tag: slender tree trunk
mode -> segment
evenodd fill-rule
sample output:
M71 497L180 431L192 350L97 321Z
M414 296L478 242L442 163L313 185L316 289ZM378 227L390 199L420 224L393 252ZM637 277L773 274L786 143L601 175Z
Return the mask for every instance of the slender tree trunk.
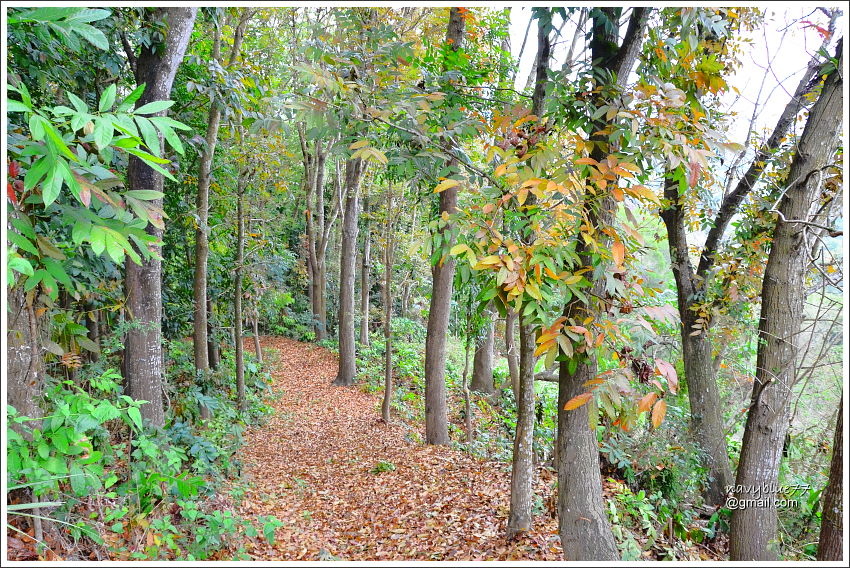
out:
M451 304L455 261L451 255L446 254L432 268L432 294L427 328L425 358L425 392L426 444L449 444L445 373L446 341ZM446 43L455 51L461 48L464 31L464 18L462 13L457 7L451 7L447 29ZM452 215L457 210L458 185L439 193L439 215ZM453 223L446 222L439 230L443 237L443 248L447 252L454 238L447 239L452 233ZM456 160L452 159L448 166L457 167Z
M391 322L392 314L392 293L391 289L392 271L394 260L394 215L392 190L390 187L387 204L386 228L383 259L384 266L383 299L384 307L385 367L385 386L382 407L382 418L386 423L390 423L391 413L391 404L393 387L392 344ZM364 261L364 272L366 269L366 261ZM364 252L364 258L368 255ZM368 242L368 235L365 241Z
M217 368L220 361L220 354L218 340L215 336L214 332L213 317L214 312L213 307L213 303L211 298L208 294L207 299L207 323L208 329L207 334L207 338L208 357L210 369L214 370Z
M359 186L363 171L363 163L361 159L347 160L345 173L346 193L345 213L342 230L342 241L340 249L339 308L338 313L339 367L334 384L344 386L353 384L356 373L356 352L354 322L354 299L355 267L359 209Z
M39 418L43 415L40 405L42 395L44 378L40 324L33 308L34 291L28 294L23 291L23 279L13 288L7 288L9 310L7 324L7 404L15 408L18 415L33 418ZM27 429L22 428L17 424L9 423L14 429L29 438L28 430L40 428L40 421L26 422Z
M519 362L518 352L516 347L515 334L515 330L517 318L517 312L509 309L505 319L505 341L506 357L508 364L510 377L515 403L518 404L520 395Z
M86 304L87 311L86 316L87 337L95 344L99 346L100 342L100 332L98 312L91 301ZM87 360L91 362L95 362L99 360L99 352L87 351Z
M811 110L789 171L787 189L779 204L779 215L764 275L756 372L739 461L734 494L738 500L756 500L755 504L735 509L731 518L730 560L777 560L779 551L776 540L777 516L774 501L783 444L790 419L789 399L794 385L800 328L802 323L806 276L813 247L817 246L818 230L806 223L825 224L814 212L820 207L824 196L823 175L836 150L841 129L843 80L840 72L834 70L825 80L821 93ZM837 52L838 70L843 60L840 41Z
M128 331L125 348L126 379L129 386L129 395L135 399L149 401L140 408L144 420L156 427L163 427L164 421L162 375L161 315L162 311L161 278L161 261L155 257L137 264L128 258L125 264L125 281L126 305L130 320L136 325ZM152 102L169 98L173 80L186 49L198 8L173 7L169 8L157 8L149 14L151 22L168 21L165 45L154 44L143 46L136 62L136 80L138 84L145 83L146 89L137 103L137 107ZM139 189L161 191L163 187L163 177L135 156L130 156L127 177L129 190ZM161 240L162 231L150 224L147 232ZM155 207L162 207L162 199L150 202ZM161 245L151 247L158 257Z
M371 238L369 226L369 210L368 195L364 199L364 204L363 209L365 214L365 218L363 230L363 250L361 270L361 305L360 307L361 315L359 341L362 346L369 346L369 297L370 283L369 279L370 261L370 244Z
M488 309L484 316L489 320L486 326L484 335L478 341L473 360L473 369L471 385L471 390L491 395L495 393L493 375L493 357L495 338L495 325L493 319L493 312Z
M535 396L534 391L534 372L535 360L533 353L535 348L534 327L521 321L520 328L520 394L517 404L517 422L513 452L510 511L507 528L507 538L511 539L523 532L531 530L532 524L532 507L534 470L533 455L534 413Z
M824 491L821 527L817 555L817 561L841 561L843 546L843 408L843 395L838 410L838 416L833 444L833 450L828 483Z
M196 231L195 261L193 287L194 309L194 335L193 339L194 349L195 367L202 377L206 376L210 369L208 342L207 303L209 240L208 218L209 214L209 190L211 182L211 172L221 119L222 111L221 103L214 95L210 101L204 149L201 154L199 165L197 200L198 227ZM232 47L226 67L232 66L239 54L246 26L251 13L250 10L243 9L239 23L235 31ZM221 65L221 27L215 24L212 59ZM204 420L209 418L209 410L202 405L201 416Z
M692 307L695 301L697 281L688 255L688 246L685 227L685 213L679 202L678 184L667 181L665 188L665 196L672 204L660 214L667 228L672 270L677 288L678 307L682 324L680 330L683 352L682 356L691 411L690 426L694 440L705 451L704 464L709 473L704 495L705 501L713 506L721 506L726 501L726 488L734 482L730 465L722 416L722 407L716 381L711 347L707 328L697 335L692 335L697 316Z
M235 262L234 281L234 332L237 397L237 408L243 412L247 411L247 402L245 390L244 365L244 347L242 327L243 322L242 303L243 288L242 288L244 256L244 217L243 213L244 181L240 179L237 191L237 245Z
M260 343L258 321L258 311L255 305L253 310L252 319L252 323L253 335L255 350L255 354L258 364L262 365L263 361L263 356L261 347Z

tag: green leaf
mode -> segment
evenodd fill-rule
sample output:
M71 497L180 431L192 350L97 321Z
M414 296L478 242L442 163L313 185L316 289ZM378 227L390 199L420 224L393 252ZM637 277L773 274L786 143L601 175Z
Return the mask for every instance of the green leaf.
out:
M62 185L62 175L55 167L47 173L47 177L42 187L42 200L45 207L46 207L53 203L57 198L60 192Z
M40 256L39 251L31 241L22 235L11 231L7 232L7 238L16 246L20 249L28 252L38 257Z
M24 188L28 191L37 185L53 165L53 158L49 155L45 155L38 159L29 169L24 178Z
M171 107L174 103L174 101L166 100L161 100L159 101L154 101L146 104L136 109L133 114L153 114L167 109Z
M52 456L44 461L42 465L43 469L44 469L50 473L57 474L67 474L68 470L67 466L64 460L57 456Z
M18 272L25 275L32 276L34 271L29 261L18 255L13 254L8 257L7 265L8 269Z
M96 255L100 255L105 250L106 244L106 233L103 227L94 224L91 228L90 233L88 238L91 244L92 250Z
M142 420L141 413L137 407L129 407L127 410L128 415L136 426L138 430L142 430L143 425Z
M12 99L7 99L7 112L32 112L31 108L22 102Z
M106 9L82 9L67 18L70 21L86 23L102 20L110 16L112 12Z
M151 190L130 190L126 192L127 196L133 197L140 200L149 201L160 199L164 197L164 193L159 191Z
M107 253L113 261L117 264L122 264L124 260L125 253L124 249L119 242L111 238L106 238L106 249ZM107 236L112 236L111 234Z
M66 95L74 107L81 113L88 113L88 108L84 101L74 94L66 90Z
M52 124L45 120L44 122L45 130L49 138L60 152L66 156L70 160L76 162L78 161L77 157L69 150L62 138L55 129Z
M68 289L72 289L73 287L72 281L60 263L50 258L43 258L42 261L49 274Z
M81 243L89 237L93 225L87 221L77 220L73 226L71 236L74 243L79 246Z
M159 119L162 117L154 117L150 119L161 133L170 146L182 156L184 153L184 148L178 136L170 126L163 124Z
M111 121L99 116L95 121L95 125L93 135L95 144L99 150L106 148L110 143L113 137L114 129Z
M79 346L91 352L95 353L99 353L100 349L99 345L92 340L85 336L81 335L75 337L75 340Z
M159 155L161 151L161 146L158 134L150 120L145 117L140 116L136 116L135 120L138 125L147 148L155 155Z
M115 101L117 89L116 84L112 83L107 87L101 95L98 108L101 112L105 112L109 111L112 107Z
M146 83L141 83L143 84L137 86L121 103L118 107L116 112L125 112L130 110L132 106L141 96L146 88Z
M45 133L45 129L44 125L45 119L37 114L32 114L29 119L28 124L33 141L39 141L43 140Z
M108 50L109 46L108 40L104 33L98 29L88 24L82 23L74 23L71 28L73 32L81 36L91 44L96 47L103 50Z
M120 412L110 401L102 400L92 412L92 416L95 418L101 423L120 417Z
M70 469L70 484L73 491L77 496L84 496L87 492L87 485L85 475L79 464L73 463Z

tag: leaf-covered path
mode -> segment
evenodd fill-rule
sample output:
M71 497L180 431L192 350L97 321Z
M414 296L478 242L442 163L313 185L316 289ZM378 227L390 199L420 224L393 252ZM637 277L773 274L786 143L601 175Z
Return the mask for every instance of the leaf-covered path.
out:
M278 351L273 367L274 391L283 393L273 401L274 413L265 425L247 432L242 454L245 475L250 484L240 509L244 516L275 515L284 522L272 548L263 543L249 553L261 560L315 560L336 558L346 560L469 560L484 559L562 560L555 522L546 512L535 518L535 532L509 544L504 537L508 510L510 470L502 463L482 461L451 448L416 445L405 440L405 428L398 424L387 425L379 420L379 397L361 392L358 386L338 387L330 385L336 373L336 358L331 352L315 346L281 338L264 338L262 347ZM396 469L377 473L372 471L380 461L392 463ZM538 494L543 496L545 482L538 480Z

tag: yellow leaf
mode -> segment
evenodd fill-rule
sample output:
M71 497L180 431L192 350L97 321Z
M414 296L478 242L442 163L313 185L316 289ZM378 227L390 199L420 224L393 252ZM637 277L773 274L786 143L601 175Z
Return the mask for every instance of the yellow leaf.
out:
M663 421L666 414L666 408L667 406L665 401L662 399L656 402L653 408L652 413L652 422L654 427L658 428Z
M452 256L456 256L468 250L470 250L467 244L457 244L450 249L450 253Z
M370 141L366 139L363 139L351 144L349 147L351 150L355 150L368 146L370 143Z
M567 402L564 407L564 410L572 410L580 407L588 402L592 397L592 393L588 392L587 393L583 393L574 397Z
M642 185L636 185L630 187L626 189L627 192L637 197L642 197L660 205L660 202L655 192L646 187Z
M619 202L623 201L624 199L624 194L622 190L618 187L614 187L613 189L612 187L612 195L615 200Z
M503 163L498 166L497 167L494 172L494 176L498 177L505 174L507 170L507 164Z
M517 200L519 205L522 206L525 202L527 198L529 192L527 188L522 188L518 191L517 196Z
M436 186L433 193L439 193L448 189L456 186L460 184L459 180L449 179L445 179Z
M565 284L570 285L575 284L581 280L582 276L580 275L574 275L567 278L564 281Z
M538 358L542 354L548 351L555 346L555 341L549 341L538 346L535 350L533 356Z

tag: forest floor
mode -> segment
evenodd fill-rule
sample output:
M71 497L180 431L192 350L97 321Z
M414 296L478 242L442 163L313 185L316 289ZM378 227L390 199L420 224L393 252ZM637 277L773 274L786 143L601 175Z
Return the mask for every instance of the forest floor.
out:
M273 514L285 524L277 529L274 545L255 544L248 554L259 560L562 560L556 521L546 510L534 519L534 531L508 543L504 536L508 517L510 472L506 464L481 460L450 447L417 445L405 439L406 427L398 423L387 424L380 420L379 397L362 392L359 386L346 387L332 386L337 367L336 355L323 348L287 339L266 337L262 341L263 349L278 352L272 367L274 412L265 424L246 432L242 452L245 492L238 511L247 518ZM550 498L552 481L537 476L536 494Z

